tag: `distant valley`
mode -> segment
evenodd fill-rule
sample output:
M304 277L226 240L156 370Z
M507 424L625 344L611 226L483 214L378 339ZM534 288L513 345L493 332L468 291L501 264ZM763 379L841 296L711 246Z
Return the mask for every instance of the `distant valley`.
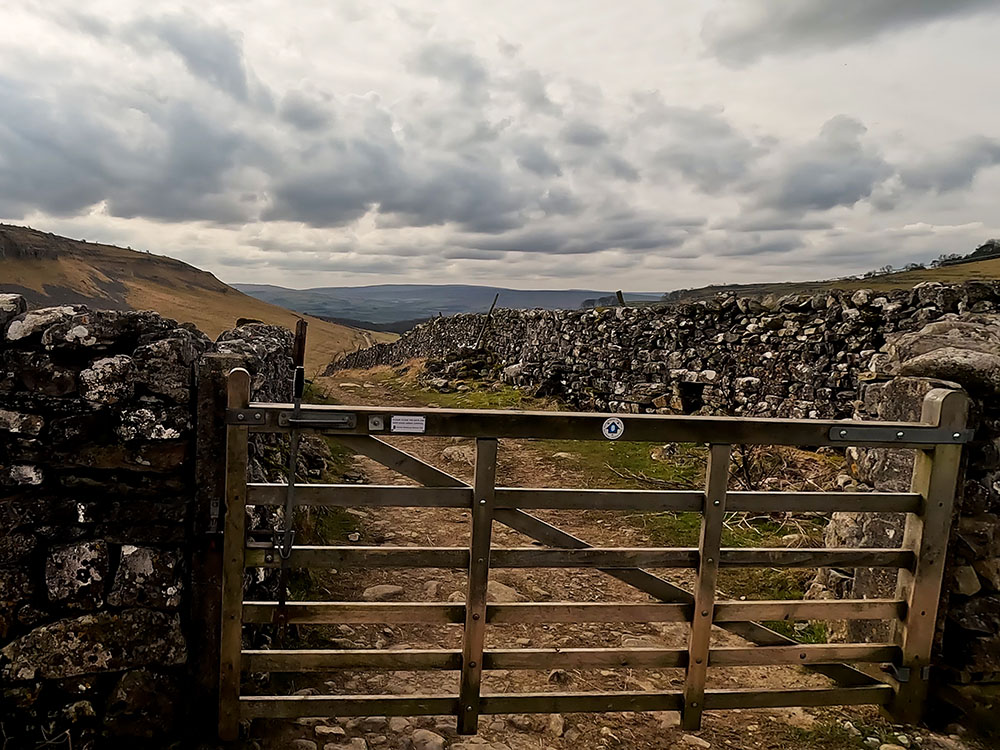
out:
M236 289L269 303L305 313L369 328L393 329L386 325L404 321L404 329L414 322L435 316L488 311L495 295L499 294L498 307L519 309L572 309L599 304L615 304L615 292L588 290L518 290L492 286L393 284L353 287L325 287L299 290L260 284L232 284ZM659 301L663 294L625 292L627 302L646 303Z

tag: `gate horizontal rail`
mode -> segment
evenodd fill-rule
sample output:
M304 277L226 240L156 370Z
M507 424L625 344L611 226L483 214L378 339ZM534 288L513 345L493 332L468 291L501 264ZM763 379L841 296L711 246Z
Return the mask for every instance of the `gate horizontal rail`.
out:
M639 567L664 568L698 568L700 551L696 548L599 548L577 549L495 548L491 549L491 568L591 568L626 569ZM471 560L468 548L444 547L364 547L303 545L293 549L289 558L291 567L447 568L465 569ZM816 548L800 549L778 548L722 548L718 554L720 567L806 567L880 567L911 568L916 556L911 550L875 548ZM281 561L272 549L247 548L245 567L280 567Z
M613 603L547 602L543 603L487 604L485 618L487 624L602 622L691 622L694 605L669 603ZM800 600L716 601L713 621L717 623L790 620L903 620L908 604L903 600L873 599L869 600ZM295 602L286 605L289 624L357 624L372 623L455 624L464 622L466 613L465 604L422 603ZM264 624L274 622L278 602L245 602L243 609L245 623Z
M295 417L293 404L252 403L227 411L227 424L249 427L252 432L288 432L293 429L348 435L368 435L379 436L395 434L447 437L606 440L601 430L609 416L622 422L622 434L630 441L642 441L768 445L924 447L942 444L963 444L972 436L964 425L954 428L946 425L899 422L861 422L743 417L644 415L538 411L396 408L328 405L303 407L299 417ZM418 429L411 420L426 420ZM393 427L394 416L399 426Z
M704 492L686 491L513 488L497 487L494 507L498 509L574 509L700 512L704 501ZM794 493L733 491L727 494L727 510L731 512L919 512L922 497L916 493L859 492L855 493L802 492ZM393 485L314 484L297 486L298 503L326 507L413 507L472 508L473 489L457 487L402 487ZM282 506L288 485L279 483L250 483L248 487L247 506Z
M971 436L965 425L968 401L961 392L939 389L927 395L920 423L905 423L326 406L295 409L290 405L249 403L249 375L237 369L230 377L222 656L220 686L220 737L232 738L240 719L318 716L454 714L461 733L475 733L479 714L539 712L681 710L683 726L696 729L705 709L870 704L888 707L900 721L918 719L926 697L927 673L962 446ZM247 439L251 432L283 433L292 430L320 431L420 482L423 486L329 484L295 485L295 506L453 508L472 512L472 540L468 547L293 546L285 564L290 567L451 568L469 571L466 602L304 602L242 601L243 569L282 566L277 547L245 539L246 507L285 505L288 484L246 482ZM497 438L537 438L708 443L711 447L704 491L520 488L495 486ZM730 448L732 444L914 448L916 457L911 491L850 493L728 491ZM722 517L729 512L837 512L905 512L907 527L899 548L856 549L722 548ZM716 578L718 569L753 567L897 568L899 582L895 598L865 600L717 601ZM458 695L398 696L240 696L240 673L335 671L344 669L449 670L462 674ZM462 649L242 649L241 625L280 622L297 625L385 623L449 625L463 628ZM703 521L698 548L595 548L526 512L547 509L700 512ZM485 629L496 624L666 622L690 624L688 648L564 648L486 649ZM678 668L687 672L683 691L482 695L482 670L555 669ZM653 596L656 602L486 602L486 587L490 568L596 568ZM833 678L837 686L787 690L706 690L707 668L797 664ZM757 622L815 620L885 620L895 625L890 643L800 644ZM380 439L390 435L476 438L475 481L469 485ZM548 547L496 547L490 539L495 520L542 542ZM691 593L644 569L685 568L697 571ZM710 648L711 627L724 627L758 645ZM849 664L888 664L893 674L877 679Z
M462 652L458 650L430 649L294 650L243 650L243 667L248 673L322 671L343 669L460 670L462 666ZM526 670L624 668L680 668L688 665L688 649L668 649L646 648L611 649L589 648L539 649L489 649L483 653L483 670ZM894 644L830 644L739 648L735 647L714 648L709 651L709 666L747 666L828 663L842 661L857 663L887 663L900 656L900 648Z

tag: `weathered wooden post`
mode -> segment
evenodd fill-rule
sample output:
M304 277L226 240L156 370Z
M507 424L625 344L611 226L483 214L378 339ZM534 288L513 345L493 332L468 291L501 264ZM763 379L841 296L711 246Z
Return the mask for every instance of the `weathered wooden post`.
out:
M731 445L713 444L710 448L707 470L699 548L698 573L694 596L694 606L690 631L682 723L683 729L700 729L703 710L715 596L730 466Z
M923 497L921 512L907 515L902 545L916 554L914 570L900 569L896 597L908 602L906 616L897 628L896 637L902 649L901 663L896 668L898 686L894 700L889 709L895 720L904 723L915 723L921 719L927 699L929 674L945 565L959 479L962 447L960 440L967 422L970 401L964 392L935 388L924 397L921 421L954 432L956 444L944 444L916 451L910 489Z
M469 568L459 705L458 730L460 734L476 734L478 725L483 654L486 626L486 609L497 458L497 439L479 438L476 442L476 453Z
M248 446L248 426L232 424L227 427L226 448L226 500L224 517L222 603L220 648L219 699L219 738L226 741L237 740L240 716L239 703L242 641L242 613L245 552ZM228 405L230 409L246 409L250 401L250 376L247 370L238 368L230 372L228 380Z
M196 400L195 501L191 523L192 545L190 568L190 603L191 631L200 635L190 642L190 671L193 687L189 703L192 715L199 726L199 734L212 732L217 723L219 651L222 582L222 530L220 526L221 512L225 499L225 467L221 459L225 455L226 439L227 373L244 363L244 356L229 354L211 353L203 356L196 365L195 376Z

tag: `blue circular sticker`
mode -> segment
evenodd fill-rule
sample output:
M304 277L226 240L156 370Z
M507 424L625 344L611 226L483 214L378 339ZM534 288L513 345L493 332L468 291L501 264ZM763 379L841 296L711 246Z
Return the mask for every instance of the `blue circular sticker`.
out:
M624 433L624 424L621 419L614 417L609 418L603 423L602 430L604 437L610 440L616 440Z

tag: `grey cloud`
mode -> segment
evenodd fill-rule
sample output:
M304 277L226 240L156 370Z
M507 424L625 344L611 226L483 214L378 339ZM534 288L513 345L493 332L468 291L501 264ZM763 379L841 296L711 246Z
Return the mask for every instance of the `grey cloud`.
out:
M276 181L272 188L272 205L263 215L264 220L282 219L303 222L315 227L341 226L359 218L368 212L384 194L404 178L398 164L399 148L397 144L378 143L360 138L335 142L322 154L315 154L310 164L297 166L294 172Z
M539 199L539 206L548 216L567 216L579 214L585 207L583 202L574 194L566 188L556 185L547 189Z
M314 131L328 127L332 120L332 114L322 101L301 91L291 91L284 96L278 110L279 115L282 119L303 131Z
M965 140L944 153L927 158L911 167L903 168L900 175L904 185L914 190L943 192L970 187L976 175L982 170L1000 164L1000 140L983 136Z
M884 34L948 18L962 17L982 12L997 12L1000 6L995 0L793 0L740 0L728 3L707 17L702 30L702 38L711 53L727 64L737 66L749 64L768 54L784 54L820 49L829 49L863 42Z
M0 190L8 207L20 206L20 214L37 209L63 216L79 213L105 200L109 214L124 217L140 216L169 220L210 220L220 222L249 220L255 209L226 183L225 174L240 159L250 162L259 157L242 136L227 131L183 103L148 112L150 145L133 139L92 114L85 104L92 92L75 91L49 101L15 83L0 79L0 97L10 109L0 121L0 153L4 154L5 168L0 171Z
M489 97L489 72L481 59L470 52L442 43L427 43L410 58L415 71L424 75L431 76L455 86L463 100L469 104L478 104Z
M847 116L839 115L826 122L815 140L781 155L778 168L764 178L747 183L744 187L758 195L758 205L780 211L801 212L812 210L827 210L839 206L849 207L871 196L876 187L895 172L878 152L864 143L862 139L866 129L860 122Z
M532 201L531 195L503 178L500 166L487 160L440 157L428 159L407 152L387 136L384 140L360 138L337 142L323 153L313 155L312 166L302 166L277 183L273 192L273 204L263 218L301 221L315 227L342 226L377 208L379 227L428 226L453 223L470 232L503 232L521 224L520 214Z
M542 144L534 140L526 139L520 139L514 146L514 152L518 165L528 171L540 176L560 176L562 171L558 163L547 151Z
M68 29L79 31L96 38L104 38L110 35L112 31L110 24L103 19L80 9L67 9L63 8L51 13L49 17L55 22Z
M441 257L451 260L491 260L489 261L501 260L506 256L506 252L498 250L486 250L470 248L456 248L443 250Z
M615 154L607 154L604 158L603 162L607 172L613 176L628 182L639 182L641 176L639 172L629 161L622 157Z
M533 111L557 116L562 114L562 108L553 101L548 94L545 81L538 70L527 70L518 74L512 82L512 87L527 107Z
M679 247L701 230L691 226L692 220L682 219L684 226L673 224L671 220L642 216L634 212L602 217L591 226L557 226L545 228L531 227L493 236L466 236L458 240L462 246L479 250L562 255L586 255L613 250L629 252L641 252L656 249L666 250Z
M786 236L771 236L764 238L752 235L743 242L731 243L727 247L717 250L715 254L723 257L736 256L753 256L775 254L785 254L797 250L803 245L800 237Z
M811 231L832 229L834 225L830 221L808 218L792 218L776 212L767 211L722 221L713 225L713 229L725 229L743 232L801 231Z
M248 101L250 90L241 39L222 26L209 26L196 17L188 15L144 19L136 23L127 34L135 33L164 46L179 56L191 73L242 101Z
M410 181L391 187L379 202L380 210L395 215L409 226L424 226L454 223L466 231L489 233L502 232L523 224L521 213L531 201L529 194L505 179L498 165L487 160L439 160L421 166L427 173L412 175Z
M652 154L651 162L658 172L676 172L706 193L714 194L745 176L750 166L770 150L771 145L760 140L755 142L735 129L718 109L697 109L666 105L657 93L636 96L635 103L638 108L632 125L642 138L665 143Z
M608 142L609 136L605 130L591 123L578 119L570 122L564 126L561 132L561 137L568 143L577 146L590 148L600 146Z

